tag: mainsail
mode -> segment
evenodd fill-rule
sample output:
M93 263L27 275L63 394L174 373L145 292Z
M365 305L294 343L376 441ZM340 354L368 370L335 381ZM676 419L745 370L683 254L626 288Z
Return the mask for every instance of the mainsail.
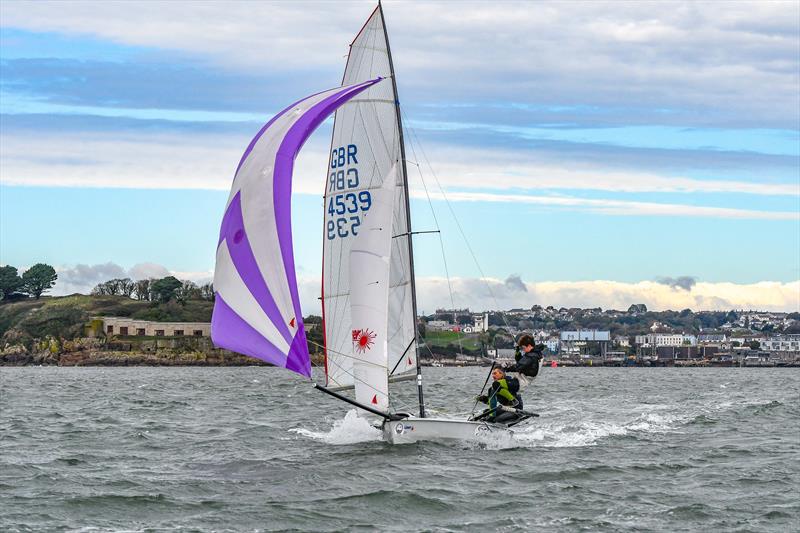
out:
M264 360L306 376L311 377L311 366L301 311L294 264L291 223L291 191L294 160L308 137L330 114L353 97L377 84L382 78L374 77L369 81L352 84L315 94L297 102L279 113L262 128L248 146L238 165L222 222L218 244L214 279L215 299L211 329L214 345Z
M327 386L335 388L355 386L357 400L386 408L382 389L388 375L395 377L408 374L417 367L417 348L415 342L415 315L413 289L413 273L405 164L396 88L393 80L369 88L349 101L336 112L326 184L323 265L322 306L325 338ZM391 200L391 234L388 277L387 339L369 349L383 350L383 376L379 382L360 378L365 369L364 326L353 320L358 311L353 309L357 290L353 285L353 273L362 271L360 266L350 264L360 256L352 254L354 244L372 216L372 199L385 185ZM351 45L343 80L344 87L358 80L394 76L382 10L377 7Z

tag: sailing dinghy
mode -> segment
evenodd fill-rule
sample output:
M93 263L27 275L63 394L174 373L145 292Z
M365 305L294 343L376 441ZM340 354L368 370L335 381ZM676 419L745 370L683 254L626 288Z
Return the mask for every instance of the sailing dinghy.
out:
M214 284L216 295L212 321L212 338L215 345L270 362L311 378L311 364L299 300L293 254L290 207L292 170L296 156L307 138L331 114L336 112L325 188L322 295L326 385L314 387L383 419L379 425L387 442L402 443L433 439L479 440L490 434L509 434L508 426L468 418L427 417L424 401L416 319L416 300L406 161L396 84L382 9L380 3L351 44L342 86L307 97L286 108L266 124L248 146L237 168L221 227L217 251ZM416 379L419 415L402 413L393 405L389 383ZM534 415L520 412L515 424ZM354 399L344 393L353 389Z

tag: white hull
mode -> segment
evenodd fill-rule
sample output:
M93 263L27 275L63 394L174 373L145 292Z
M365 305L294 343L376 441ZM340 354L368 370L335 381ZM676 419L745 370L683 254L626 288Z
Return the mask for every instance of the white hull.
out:
M454 439L466 441L481 441L499 436L509 436L514 433L505 426L485 422L440 418L427 418L409 417L398 421L385 421L382 426L384 440L393 444L399 444L412 443L423 440L445 440Z

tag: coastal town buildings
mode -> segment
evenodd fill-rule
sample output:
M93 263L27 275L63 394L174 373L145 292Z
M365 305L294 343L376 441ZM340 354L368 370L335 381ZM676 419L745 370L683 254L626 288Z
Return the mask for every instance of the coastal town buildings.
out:
M562 359L608 361L622 358L621 364L647 360L660 364L665 361L747 361L767 364L770 360L787 362L800 361L800 337L796 334L800 320L799 313L783 313L740 311L717 312L713 311L693 313L689 309L678 312L648 312L644 306L633 306L627 311L546 307L535 305L530 308L467 314L467 309L441 310L425 319L429 330L458 331L466 335L484 334L479 341L483 354L494 348L509 349L522 333L532 335L537 345L546 345L545 355ZM613 323L611 328L583 328L575 326L594 323L601 324ZM622 316L625 320L611 320Z
M727 343L729 337L724 333L700 333L697 338L700 345L718 345L723 343Z
M760 341L760 348L765 351L772 352L800 352L800 334L788 334L790 335L775 336L766 338Z

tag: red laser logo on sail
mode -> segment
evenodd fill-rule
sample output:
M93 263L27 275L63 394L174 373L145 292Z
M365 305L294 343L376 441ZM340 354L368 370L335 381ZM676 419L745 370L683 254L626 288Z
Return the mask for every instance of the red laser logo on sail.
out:
M376 334L368 329L362 329L358 330L352 330L352 338L356 352L363 353L371 348L374 343L374 339L376 338Z

